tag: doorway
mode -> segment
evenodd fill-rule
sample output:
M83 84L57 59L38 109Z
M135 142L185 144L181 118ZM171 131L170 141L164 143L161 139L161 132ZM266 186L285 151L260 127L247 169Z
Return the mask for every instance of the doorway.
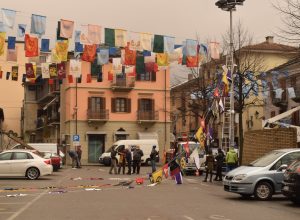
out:
M93 134L89 134L88 137L88 163L98 163L99 161L99 156L104 152L105 146L105 135Z

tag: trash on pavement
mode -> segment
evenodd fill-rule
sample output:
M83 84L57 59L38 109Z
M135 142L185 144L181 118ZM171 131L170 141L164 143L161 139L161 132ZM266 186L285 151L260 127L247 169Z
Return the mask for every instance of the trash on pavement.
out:
M95 188L85 188L85 191L101 191L103 189Z
M155 182L157 183L153 183L146 186L148 186L152 187L157 185L159 183Z
M9 195L6 195L6 197L23 197L29 195L27 194L13 194Z
M68 192L65 190L56 190L54 191L50 191L49 194L60 194Z

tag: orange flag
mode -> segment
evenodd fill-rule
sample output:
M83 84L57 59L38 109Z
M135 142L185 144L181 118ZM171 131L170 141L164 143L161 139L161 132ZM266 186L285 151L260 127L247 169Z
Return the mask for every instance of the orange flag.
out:
M125 47L125 65L135 65L136 63L136 52L135 50L131 50L127 47Z
M198 67L198 56L187 56L186 59L186 66L189 67Z
M91 45L85 45L84 50L82 57L82 59L83 61L92 62L95 60L97 45L95 44Z
M25 56L28 57L34 57L38 56L38 38L34 37L30 37L27 33L25 36Z

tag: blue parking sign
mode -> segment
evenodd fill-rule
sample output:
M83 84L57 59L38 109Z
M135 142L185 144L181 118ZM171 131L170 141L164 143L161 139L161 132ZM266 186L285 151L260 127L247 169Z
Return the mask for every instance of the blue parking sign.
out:
M80 136L78 135L73 135L73 142L79 142L80 140Z

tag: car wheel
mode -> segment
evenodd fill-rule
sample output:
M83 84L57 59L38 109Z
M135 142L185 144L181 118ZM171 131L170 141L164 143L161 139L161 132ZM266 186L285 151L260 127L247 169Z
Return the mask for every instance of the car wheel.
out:
M248 194L241 194L239 195L243 198L241 199L246 199L244 200L249 199L250 199L252 195Z
M267 182L260 182L256 185L254 194L257 199L262 200L268 200L272 198L273 193L273 189L271 185Z
M38 178L40 174L40 173L38 169L34 167L31 167L27 169L26 173L26 177L31 180L34 180Z

